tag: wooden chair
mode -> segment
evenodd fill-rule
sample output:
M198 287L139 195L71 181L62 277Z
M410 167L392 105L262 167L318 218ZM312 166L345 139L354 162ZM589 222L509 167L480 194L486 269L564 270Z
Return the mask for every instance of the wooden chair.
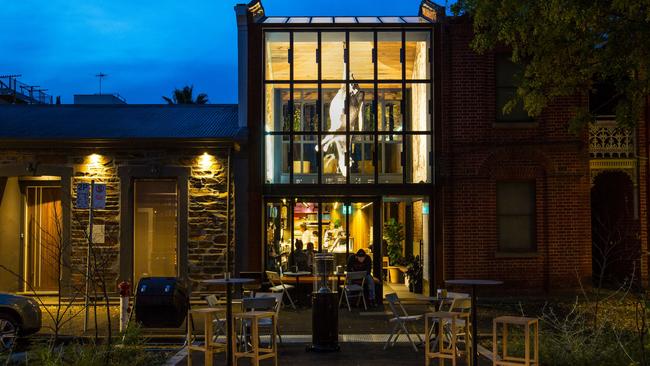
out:
M255 298L270 297L275 298L275 304L274 311L276 315L276 333L278 337L279 343L282 344L282 340L280 331L279 326L280 312L282 304L283 293L275 293L259 292L255 294ZM259 325L267 327L271 324L264 324L264 322Z
M425 344L425 365L428 366L431 360L438 360L438 365L444 366L447 360L451 361L452 366L456 366L457 359L460 354L457 343L460 334L459 332L460 328L465 334L469 334L469 313L452 312L443 311L439 312L427 313L425 316L425 334L430 334L435 327L437 330L437 335L432 341L431 337L427 337ZM470 345L465 338L465 354L467 365L470 365Z
M259 366L261 361L272 358L275 366L278 366L277 356L276 329L276 318L274 312L262 311L251 311L233 315L234 330L240 329L233 334L234 338L232 344L232 353L234 361L234 365L238 365L239 358L249 358L252 365ZM269 319L271 326L270 325L269 343L267 347L262 346L260 334L260 322L265 319ZM248 339L250 339L250 347L248 347Z
M209 307L220 311L213 313L213 325L214 329L213 334L213 342L216 342L220 335L227 336L226 328L226 324L225 311L224 304L220 304L216 295L208 295L205 299Z
M213 356L215 352L225 349L222 344L213 342L213 332L212 321L217 313L221 311L221 309L213 308L208 308L192 309L188 311L187 326L187 351L188 357L187 365L192 366L192 351L199 351L204 352L205 364L207 366L213 366ZM202 346L194 343L195 339L193 325L193 320L196 315L202 315L204 318L204 345Z
M524 366L539 365L539 322L537 318L508 316L502 316L493 319L493 366L513 366L522 365ZM523 327L524 333L524 353L523 357L508 355L508 326L510 325ZM498 344L498 328L500 323L502 326L502 332L500 354ZM533 356L531 359L531 336L533 339Z

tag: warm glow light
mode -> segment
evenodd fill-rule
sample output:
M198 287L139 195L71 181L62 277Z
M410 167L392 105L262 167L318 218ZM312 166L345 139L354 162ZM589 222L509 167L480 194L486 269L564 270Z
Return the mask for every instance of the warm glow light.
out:
M101 155L94 153L88 156L88 164L91 166L97 166L101 163L102 157Z
M199 161L199 166L203 169L208 171L213 164L214 162L214 157L206 152L205 152L200 156Z

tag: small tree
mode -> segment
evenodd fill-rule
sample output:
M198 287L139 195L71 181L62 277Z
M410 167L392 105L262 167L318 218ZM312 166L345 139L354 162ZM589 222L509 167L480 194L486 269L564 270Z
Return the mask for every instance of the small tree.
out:
M399 262L402 257L402 241L405 239L404 228L402 224L397 222L393 217L384 223L383 233L383 237L387 242L387 254L389 258L390 265L395 265Z
M175 88L172 94L171 98L164 96L161 97L170 105L175 104L199 104L203 105L208 103L208 95L205 93L201 93L197 95L196 99L194 99L193 94L193 85L191 86L186 86L181 89Z

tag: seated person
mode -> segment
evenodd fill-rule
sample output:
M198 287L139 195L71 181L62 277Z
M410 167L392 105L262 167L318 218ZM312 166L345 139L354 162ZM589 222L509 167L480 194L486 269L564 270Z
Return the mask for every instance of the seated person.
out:
M347 271L351 272L364 271L366 272L366 277L365 282L368 287L368 294L370 302L370 306L373 307L375 304L375 286L373 277L371 276L372 264L371 258L367 255L363 249L359 249L356 254L349 257L347 264Z
M313 269L313 265L315 253L314 245L312 242L308 242L306 246L306 249L304 253L306 254L308 261L307 259L307 264L310 270Z
M296 239L294 251L289 255L288 263L289 267L288 266L289 271L309 271L308 260L308 256L303 250L303 243L300 239Z

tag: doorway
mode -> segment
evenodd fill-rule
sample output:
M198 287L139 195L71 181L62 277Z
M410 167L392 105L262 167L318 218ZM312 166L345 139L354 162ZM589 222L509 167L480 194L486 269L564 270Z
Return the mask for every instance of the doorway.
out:
M61 198L62 190L58 183L50 185L44 185L34 182L30 182L24 186L24 241L25 245L24 260L24 291L37 291L41 292L58 291L61 272L62 256L64 251L62 245L63 227Z

